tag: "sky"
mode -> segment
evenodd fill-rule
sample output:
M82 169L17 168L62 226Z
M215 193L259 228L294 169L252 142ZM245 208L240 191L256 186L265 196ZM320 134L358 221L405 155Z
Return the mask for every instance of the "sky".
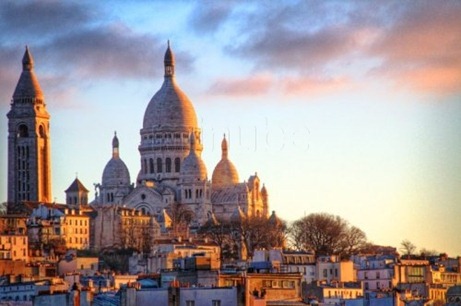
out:
M289 222L311 213L324 212L340 216L366 233L369 241L398 248L403 240L411 240L417 248L446 252L451 256L461 255L461 21L461 1L250 1L0 1L0 134L0 202L7 201L7 113L22 67L21 60L27 44L35 60L35 71L42 88L51 118L52 176L53 196L58 203L65 203L65 190L77 176L95 197L93 183L100 183L104 167L111 157L111 142L115 130L120 142L120 153L134 181L140 168L139 133L147 104L163 82L163 57L169 39L176 58L176 79L193 103L202 132L204 148L202 156L207 166L209 179L221 156L220 145L224 133L229 141L229 157L237 167L241 182L256 172L269 191L270 209Z

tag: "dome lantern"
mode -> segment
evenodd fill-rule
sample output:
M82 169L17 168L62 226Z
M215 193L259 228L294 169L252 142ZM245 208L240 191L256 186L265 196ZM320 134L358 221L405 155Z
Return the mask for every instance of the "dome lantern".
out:
M112 149L113 157L114 158L118 158L119 156L119 142L116 131L115 130L114 135L112 142L112 146L113 150Z
M165 53L164 61L165 71L165 77L173 77L174 75L174 61L175 63L174 55L170 47L170 43L168 39L168 45L167 49Z

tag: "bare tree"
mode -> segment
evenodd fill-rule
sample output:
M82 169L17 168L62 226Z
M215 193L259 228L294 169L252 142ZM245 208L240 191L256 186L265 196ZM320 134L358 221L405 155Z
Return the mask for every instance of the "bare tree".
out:
M419 251L419 255L421 258L425 258L433 256L437 256L441 254L436 250L435 249L421 248Z
M174 202L170 204L169 209L170 214L172 218L172 222L173 234L178 235L182 234L188 237L188 228L195 216L194 212L190 209L186 205Z
M254 250L262 248L268 249L276 247L284 247L287 229L286 222L277 218L269 218L261 216L242 216L242 219L227 221L219 221L210 219L199 229L199 233L204 236L209 238L221 247L221 259L236 259L242 256L253 256Z
M415 251L416 249L416 247L412 242L407 239L406 239L401 242L401 247L400 249L403 253L403 255L407 256L408 259Z
M367 240L366 235L362 230L354 226L350 226L346 231L345 235L343 236L342 249L342 253L347 256L358 253L365 249Z
M231 224L234 233L241 237L249 257L251 257L256 249L261 249L263 248L268 249L276 247L283 247L285 243L286 229L286 224L283 220L274 224L267 217L259 216L252 216L250 217L246 217L238 222L232 222Z
M305 250L311 250L315 252L316 256L337 254L338 255L349 256L353 252L357 252L366 242L366 237L365 233L355 226L350 226L347 221L338 216L325 213L313 213L295 221L289 229L289 233L292 244L296 249Z
M132 249L136 250L145 254L149 254L154 241L151 219L141 218L137 216L126 216L121 220L120 233L119 232L121 247L124 249Z
M233 251L236 247L235 242L232 238L231 233L231 223L229 222L213 220L209 219L204 225L199 228L198 233L204 237L208 238L209 240L213 242L220 247L220 255L221 261L228 259L238 259L238 255Z

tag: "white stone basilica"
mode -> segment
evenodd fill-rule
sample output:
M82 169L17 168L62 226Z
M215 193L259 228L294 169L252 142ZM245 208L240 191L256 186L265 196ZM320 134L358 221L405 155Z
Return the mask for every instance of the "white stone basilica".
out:
M265 187L261 185L259 177L255 174L245 182L239 182L238 172L228 156L228 145L225 136L222 142L222 158L215 168L210 182L207 173L207 168L201 157L203 146L201 140L201 131L197 123L197 117L192 102L180 88L175 77L175 61L173 52L168 44L164 60L164 83L150 101L145 111L142 129L140 131L141 140L139 147L141 166L134 185L131 181L129 171L119 154L119 141L116 134L112 142L112 157L104 168L101 184L96 184L96 195L93 207L121 206L138 209L153 216L161 216L175 204L183 205L195 214L193 224L197 225L205 223L210 217L215 217L219 220L229 220L233 215L260 216L269 216L268 195Z

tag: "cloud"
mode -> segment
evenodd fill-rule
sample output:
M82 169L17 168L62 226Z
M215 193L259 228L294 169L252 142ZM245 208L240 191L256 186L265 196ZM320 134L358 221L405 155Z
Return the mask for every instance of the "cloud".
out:
M420 91L440 93L461 92L461 18L461 2L451 1L437 2L426 1L422 2L406 2L406 6L399 11L393 24L374 42L369 51L369 56L379 56L383 63L371 71L372 75L376 76L380 75L394 80L397 85L401 86L405 84L410 87Z
M21 39L25 41L32 40L42 40L54 35L55 32L61 33L73 31L80 26L90 22L92 18L97 17L97 12L75 2L53 1L2 1L0 4L0 33L9 34L1 37L8 41Z
M266 69L270 67L281 70L297 71L305 73L306 71L317 72L332 61L339 61L344 60L344 56L353 53L356 44L354 36L355 24L350 21L345 11L343 15L329 13L329 10L345 10L340 3L336 7L326 3L299 1L291 1L282 3L262 5L257 9L246 15L246 20L242 22L240 33L243 37L237 45L233 39L226 49L228 54L239 56L253 62L258 69Z
M120 21L106 21L94 17L109 15L95 6L73 3L24 1L26 2L0 2L0 36L5 38L0 44L1 56L0 60L2 80L0 99L8 102L21 72L21 60L25 44L29 45L35 59L37 76L45 90L49 83L53 96L66 96L67 89L76 86L84 86L97 80L113 80L148 79L163 76L163 56L166 49L166 41L153 34L139 33ZM187 51L175 50L178 67L187 72L192 72L194 59ZM49 96L50 92L46 90L44 95Z
M191 13L189 21L193 29L199 33L209 33L216 32L228 19L231 14L236 3L233 1L213 1L203 2L201 1L196 3L195 7Z
M376 82L380 80L390 81L402 89L439 93L448 92L460 92L461 62L461 1L446 1L442 2L426 1L409 2L391 1L384 3L369 2L301 1L288 1L281 3L264 2L238 15L238 25L230 18L220 18L220 27L232 24L238 28L224 49L228 56L236 57L250 64L256 73L269 71L280 77L285 74L293 75L294 79L286 84L286 88L297 88L298 83L319 83L315 80L343 80L359 75L365 78L373 77ZM233 16L237 14L227 12Z
M217 95L238 96L236 97L247 96L251 96L267 94L273 84L273 80L271 76L267 75L254 75L243 78L237 78L229 79L223 78L218 80L209 87L208 93Z
M9 105L17 82L19 78L22 68L22 64L21 62L23 53L16 55L15 48L7 47L2 47L0 50L0 105ZM15 65L12 64L12 58L16 61Z
M321 94L335 92L342 89L346 88L350 88L352 86L350 81L344 77L340 78L331 78L325 79L310 77L293 77L289 78L284 78L282 84L283 92L288 95L311 94Z

